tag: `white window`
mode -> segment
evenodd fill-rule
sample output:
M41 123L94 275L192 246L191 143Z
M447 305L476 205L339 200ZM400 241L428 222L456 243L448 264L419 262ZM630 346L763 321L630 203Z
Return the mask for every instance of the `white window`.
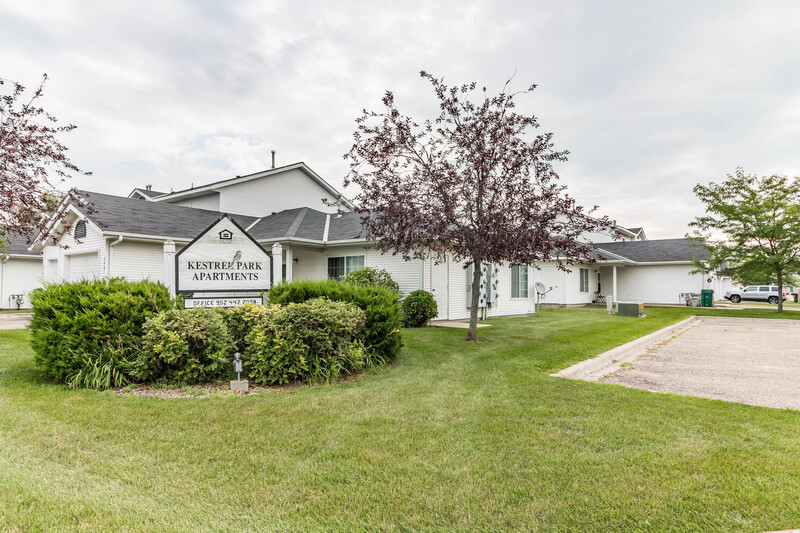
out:
M365 256L361 255L355 256L333 257L328 258L328 274L329 278L337 279L341 279L348 274L365 266Z
M511 298L528 298L528 266L524 265L515 265L511 267Z
M589 270L584 268L579 268L580 280L580 292L589 292Z

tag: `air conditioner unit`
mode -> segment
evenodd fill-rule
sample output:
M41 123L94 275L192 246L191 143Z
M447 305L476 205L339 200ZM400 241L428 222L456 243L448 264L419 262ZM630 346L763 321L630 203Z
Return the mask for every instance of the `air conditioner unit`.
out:
M617 302L617 315L621 316L640 317L644 316L644 303L637 303Z

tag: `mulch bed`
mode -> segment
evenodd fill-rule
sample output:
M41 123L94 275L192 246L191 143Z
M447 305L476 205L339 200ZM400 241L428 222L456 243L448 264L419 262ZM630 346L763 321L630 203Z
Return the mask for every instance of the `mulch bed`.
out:
M231 396L252 395L282 392L289 390L297 389L300 385L294 384L270 387L250 384L248 392L240 391L232 391L227 381L226 383L189 386L178 388L169 388L146 385L137 385L133 388L128 387L120 389L115 389L116 394L121 395L130 395L145 396L167 398L205 398L213 396Z

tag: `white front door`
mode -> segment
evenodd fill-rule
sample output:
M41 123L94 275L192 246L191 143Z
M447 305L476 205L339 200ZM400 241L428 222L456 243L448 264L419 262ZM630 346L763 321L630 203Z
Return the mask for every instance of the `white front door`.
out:
M448 304L449 286L448 282L449 278L449 261L446 260L439 264L433 263L431 267L431 290L437 304L438 312L437 319L448 319L449 315Z
M98 273L98 252L85 254L76 254L66 256L67 262L67 277L69 281L74 282L83 279L92 279L96 277Z

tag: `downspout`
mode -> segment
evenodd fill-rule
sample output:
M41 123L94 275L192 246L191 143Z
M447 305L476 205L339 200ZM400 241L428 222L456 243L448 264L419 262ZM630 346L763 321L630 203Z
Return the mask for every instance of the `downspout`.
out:
M2 266L0 268L0 295L4 295L3 289L4 285L5 271L5 266ZM2 261L2 265L4 265L10 258L10 254L4 254ZM9 301L9 309L11 308L10 299ZM2 302L0 302L0 308L2 308Z
M105 265L106 277L109 278L111 277L111 248L117 245L123 241L123 236L119 235L115 241L109 243L108 252L105 259Z

